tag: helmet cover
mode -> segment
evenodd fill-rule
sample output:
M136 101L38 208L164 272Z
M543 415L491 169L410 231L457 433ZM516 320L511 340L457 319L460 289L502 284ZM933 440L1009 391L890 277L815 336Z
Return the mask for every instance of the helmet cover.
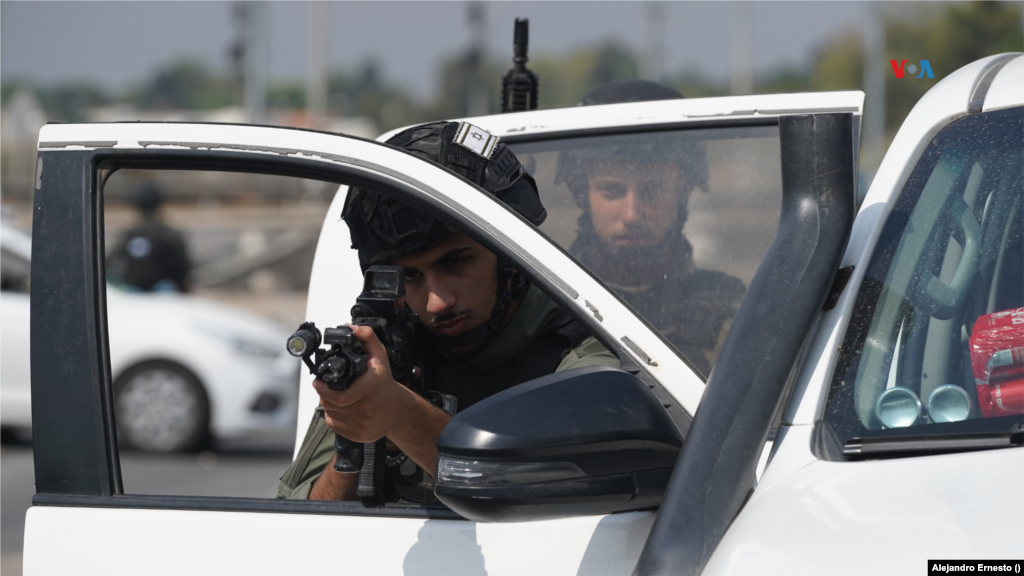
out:
M536 226L547 217L534 180L506 144L485 131L468 123L441 121L415 126L392 136L386 143L442 166L482 188ZM348 193L342 215L350 229L353 247L359 251L360 264L364 270L372 265L385 264L404 254L423 249L457 230L452 226L402 201L365 189L353 188Z

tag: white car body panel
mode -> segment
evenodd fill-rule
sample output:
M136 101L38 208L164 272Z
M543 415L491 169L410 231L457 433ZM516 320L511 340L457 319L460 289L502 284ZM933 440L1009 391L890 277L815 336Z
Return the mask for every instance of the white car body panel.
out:
M993 81L984 102L983 109L986 112L1018 105L1021 101L1021 89L1024 82L1024 58L1018 57L1006 64Z
M190 550L190 554L168 560L168 573L227 570L274 573L323 568L322 541L306 555L301 552L314 534L350 535L344 539L354 562L366 562L355 573L407 572L440 573L476 571L483 563L490 574L555 573L628 574L633 569L654 519L653 511L517 524L482 524L462 521L338 516L139 510L85 509L49 507L31 509L26 529L25 574L52 574L74 565L81 570L84 558L97 559L86 564L114 574L122 569L111 565L110 556L95 554L111 541L125 554L124 572L135 572L144 560L167 556L166 550ZM560 284L575 292L576 314L593 315L586 302L598 310L616 341L627 335L658 365L645 367L690 414L697 410L704 383L686 364L599 283L508 209L450 174L401 152L360 141L316 133L243 126L110 124L46 126L40 133L40 147L67 146L68 142L117 141L116 147L184 147L290 155L328 162L356 162L412 184L440 192L450 207L498 230L495 240L511 251L527 255L542 265L541 275L557 270ZM533 128L500 127L511 120L540 126L538 133L620 125L665 123L678 124L715 117L737 118L812 110L861 112L863 93L741 97L608 106L604 110L580 109L534 112L472 120L497 134L533 132ZM350 303L360 291L362 281L346 224L339 218L344 195L338 193L325 221L312 270L307 317L322 327L347 322ZM96 542L79 539L80 553L51 558L42 552L58 532L95 534ZM309 385L313 377L302 374L297 433L303 434L317 400ZM240 549L263 551L252 560L230 553L230 564L219 558L237 542ZM411 568L400 561L412 552L423 555Z
M836 307L821 316L787 408L773 455L755 490L705 568L704 574L786 573L791 574L904 574L920 571L928 558L993 558L1024 555L1024 543L1014 527L1024 514L1024 450L1018 449L854 462L824 462L811 454L811 433L814 423L822 417L835 362L861 284L886 218L924 150L942 129L965 116L974 85L991 59L982 59L942 80L918 102L899 130L878 171L859 212L841 267L857 266ZM994 97L993 109L1024 105L1024 55L1009 62L992 83L984 111ZM844 554L837 560L843 550L860 550L864 554Z
M1019 558L1024 552L1018 525L1024 511L1024 449L1002 450L857 462L814 462L767 486L769 469L703 571L703 575L728 574L888 574L897 575L923 573L928 559L984 559ZM809 434L790 434L786 440L800 439L809 446Z
M25 535L47 536L25 539L24 574L101 574L108 576L207 574L285 574L322 573L326 563L344 574L389 574L428 575L485 573L494 576L555 573L589 575L630 574L654 519L651 514L627 513L604 517L583 517L530 523L527 531L522 524L480 524L472 522L363 517L355 524L350 517L323 515L309 516L230 512L32 507L28 512ZM52 542L61 542L61 554L52 554ZM114 545L118 554L96 554L97 550L108 550ZM156 533L174 535L171 541L157 537ZM188 553L168 553L171 549ZM87 524L94 529L81 531Z

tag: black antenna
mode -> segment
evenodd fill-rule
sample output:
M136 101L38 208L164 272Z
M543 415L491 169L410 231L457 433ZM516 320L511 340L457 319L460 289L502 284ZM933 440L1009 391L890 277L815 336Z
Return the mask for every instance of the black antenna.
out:
M501 109L502 113L518 111L533 110L537 108L538 86L538 78L536 74L526 68L528 44L529 40L529 20L516 18L515 23L513 68L507 71L502 77L502 88Z

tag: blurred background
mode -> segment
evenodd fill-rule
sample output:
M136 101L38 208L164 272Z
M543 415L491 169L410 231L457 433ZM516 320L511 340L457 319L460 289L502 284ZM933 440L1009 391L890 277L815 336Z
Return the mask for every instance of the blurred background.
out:
M25 235L31 232L31 187L38 129L48 122L94 122L139 120L255 123L319 129L372 138L394 128L424 121L499 112L500 75L511 66L514 18L530 18L529 65L540 78L539 108L573 107L589 89L609 81L638 78L659 81L691 96L861 89L866 92L859 185L865 190L898 127L919 98L946 75L984 55L1024 50L1024 2L274 2L0 2L0 9L0 198L4 228ZM146 217L139 204L140 190L156 190L161 201L157 217L184 244L188 272L168 289L189 308L211 304L261 323L267 333L290 330L302 320L315 241L335 189L318 182L215 173L135 171L117 174L105 189L105 229L110 271L114 252L128 250ZM278 420L253 442L207 436L189 452L155 455L143 448L121 455L128 492L270 496L291 454L295 422ZM14 398L4 373L4 406L2 574L20 574L21 524L33 493L30 434L11 429L6 410ZM22 265L4 237L4 346L28 332L5 306L29 285ZM267 420L272 411L290 407L286 392L270 400L257 390L243 399L248 416ZM895 77L889 60L929 61L935 78ZM241 358L271 359L259 343L221 335ZM145 310L172 309L149 285ZM141 290L116 277L107 289L131 295Z

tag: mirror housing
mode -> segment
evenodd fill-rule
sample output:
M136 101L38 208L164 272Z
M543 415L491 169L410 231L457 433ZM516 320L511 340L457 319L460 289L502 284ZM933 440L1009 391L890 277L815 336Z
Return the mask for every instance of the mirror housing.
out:
M438 465L435 493L444 504L468 520L512 522L601 514L658 507L683 443L683 436L650 388L630 373L607 367L584 367L545 376L498 393L455 415L437 441Z

